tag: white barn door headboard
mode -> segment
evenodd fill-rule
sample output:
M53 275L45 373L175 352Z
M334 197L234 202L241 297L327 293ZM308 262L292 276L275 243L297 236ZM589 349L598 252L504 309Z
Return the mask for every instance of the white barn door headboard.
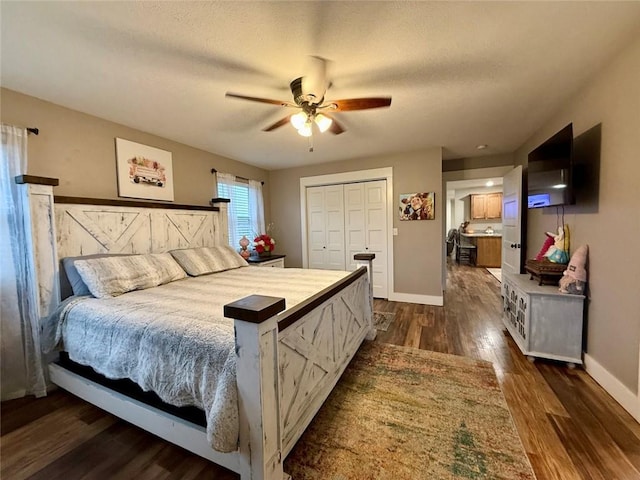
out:
M191 210L98 205L65 203L68 199L56 199L55 208L56 239L59 258L100 253L160 253L174 249L210 246L226 244L228 238L226 216L210 210Z

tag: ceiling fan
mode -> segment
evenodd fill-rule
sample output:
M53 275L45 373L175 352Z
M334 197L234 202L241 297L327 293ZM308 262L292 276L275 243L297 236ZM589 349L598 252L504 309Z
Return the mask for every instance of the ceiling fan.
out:
M325 101L325 94L330 85L327 79L327 60L320 57L310 57L311 61L308 75L294 79L289 85L293 96L293 102L248 96L227 92L225 96L240 99L297 109L301 111L289 115L263 129L263 131L270 132L291 122L301 136L309 137L313 136L314 124L320 132L328 131L337 135L342 133L346 130L327 112L341 112L386 107L390 106L392 97L372 97ZM311 146L310 151L314 151Z

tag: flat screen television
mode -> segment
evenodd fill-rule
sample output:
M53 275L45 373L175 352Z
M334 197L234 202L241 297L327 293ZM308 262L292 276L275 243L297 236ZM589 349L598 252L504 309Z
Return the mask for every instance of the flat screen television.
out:
M573 153L573 133L572 124L569 124L528 154L527 184L528 196L528 208L538 208L574 204L574 198L572 181Z

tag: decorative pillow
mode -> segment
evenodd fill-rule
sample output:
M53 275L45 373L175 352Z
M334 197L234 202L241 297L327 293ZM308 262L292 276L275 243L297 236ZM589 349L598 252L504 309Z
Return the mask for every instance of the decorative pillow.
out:
M223 246L205 247L186 249L174 250L170 252L183 269L191 276L197 276L238 268L248 266L248 264L233 248L228 245Z
M79 274L75 266L75 262L79 260L85 260L99 258L127 256L131 256L133 254L126 254L122 253L118 254L104 253L74 257L66 257L62 259L62 265L66 276L61 274L61 297L64 299L72 295L80 296L87 295L91 295L91 293Z
M169 253L158 254L138 255L115 257L109 257L81 260L77 260L74 265L82 279L89 289L92 295L98 298L106 298L120 295L130 291L149 288L184 278L186 274L175 261Z

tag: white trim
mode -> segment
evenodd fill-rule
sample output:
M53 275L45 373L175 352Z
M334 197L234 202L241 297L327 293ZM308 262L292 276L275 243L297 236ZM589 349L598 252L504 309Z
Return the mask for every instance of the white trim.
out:
M387 184L387 268L389 300L391 300L392 293L394 290L393 219L393 167L385 167L381 168L306 177L300 177L300 203L302 252L303 268L308 268L307 236L306 219L306 187L361 182L379 180L386 180Z
M390 294L388 301L393 301L419 304L439 306L443 306L443 296L436 296L416 294L402 293L398 292L394 292Z
M585 369L590 376L599 384L628 412L640 423L640 397L629 389L591 356L586 353L584 355L584 363Z

